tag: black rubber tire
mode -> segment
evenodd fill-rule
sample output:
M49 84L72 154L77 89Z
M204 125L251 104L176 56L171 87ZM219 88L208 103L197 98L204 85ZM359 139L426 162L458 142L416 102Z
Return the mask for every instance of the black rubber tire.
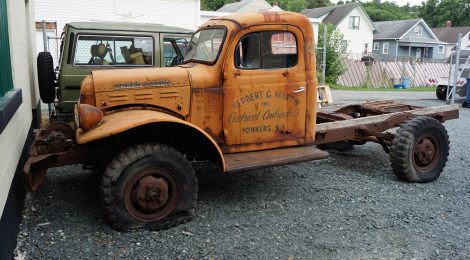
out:
M130 147L118 154L109 164L103 174L101 188L106 218L112 227L121 231L130 231L142 228L149 230L160 230L169 228L191 220L194 215L194 211L196 204L198 188L198 183L196 175L191 165L182 154L173 148L163 144L145 143ZM174 203L167 202L161 208L150 213L144 212L142 214L150 218L140 219L128 209L129 205L135 205L127 201L132 200L132 193L126 197L126 186L134 188L136 183L143 181L143 178L132 184L133 176L138 176L138 174L153 169L161 170L170 175L165 177L168 183L174 182L174 186L170 185L168 189L172 194L168 195L169 201L174 199ZM159 214L164 211L165 213L157 219L150 219L152 214Z
M396 176L401 180L408 182L413 182L424 183L433 181L439 177L445 166L448 158L449 150L449 138L447 132L441 123L435 119L428 117L416 117L402 124L395 135L390 150L390 157L391 165ZM422 162L419 158L419 147L425 145L427 151L422 151L422 154L427 153L426 157L431 157L431 159L425 158L431 162ZM423 142L427 142L426 146Z
M441 85L440 85L436 87L436 97L440 100L446 100L447 90L447 86Z
M53 58L49 52L40 52L37 57L38 81L40 96L42 102L47 103L53 103L55 100L55 81L56 77L54 72L53 63Z

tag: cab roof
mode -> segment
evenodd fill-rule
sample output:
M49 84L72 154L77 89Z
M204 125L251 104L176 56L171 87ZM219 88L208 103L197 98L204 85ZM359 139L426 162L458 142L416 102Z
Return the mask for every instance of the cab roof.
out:
M260 12L255 12L230 15L211 19L202 26L211 25L211 20L213 24L218 22L216 21L230 21L238 24L242 28L256 25L269 24L287 24L295 26L302 28L306 23L310 23L307 17L301 14L293 12L277 11L258 11Z
M176 33L180 33L191 34L194 32L188 29L177 27L164 25L160 24L140 23L116 22L71 22L67 24L67 25L73 28L81 30L93 30L116 31L121 31L144 32L153 32Z

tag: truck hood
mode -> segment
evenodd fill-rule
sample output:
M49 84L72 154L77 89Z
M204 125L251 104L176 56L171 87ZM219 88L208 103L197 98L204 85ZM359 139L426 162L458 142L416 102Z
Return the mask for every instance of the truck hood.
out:
M186 68L172 67L170 68L151 68L129 69L97 70L92 72L92 78L85 79L82 84L82 96L94 92L96 107L106 111L118 107L142 106L170 110L184 116L188 115L190 102L190 85L191 85L189 72Z
M170 68L151 68L129 69L98 70L92 72L95 92L105 92L117 90L136 89L141 89L159 87L167 87L171 86L174 87L188 85L190 84L188 71L186 69L178 67L172 67Z

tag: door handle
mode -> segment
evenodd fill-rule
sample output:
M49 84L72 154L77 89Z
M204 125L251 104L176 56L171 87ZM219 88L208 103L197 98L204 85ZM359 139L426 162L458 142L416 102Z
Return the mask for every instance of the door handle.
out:
M292 92L294 93L299 93L305 90L305 87L300 87L296 90Z

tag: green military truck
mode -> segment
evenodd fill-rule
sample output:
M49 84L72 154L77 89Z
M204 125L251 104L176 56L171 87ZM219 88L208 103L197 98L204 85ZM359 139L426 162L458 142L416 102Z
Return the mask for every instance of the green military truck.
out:
M66 24L61 39L59 63L55 69L52 55L48 52L40 52L37 57L38 79L41 100L45 103L55 103L54 110L51 116L57 120L72 121L73 117L74 107L80 97L80 86L84 77L90 74L92 70L103 69L126 68L165 67L173 66L181 63L184 56L192 34L191 30L177 27L154 24L120 23L116 22L75 22Z

